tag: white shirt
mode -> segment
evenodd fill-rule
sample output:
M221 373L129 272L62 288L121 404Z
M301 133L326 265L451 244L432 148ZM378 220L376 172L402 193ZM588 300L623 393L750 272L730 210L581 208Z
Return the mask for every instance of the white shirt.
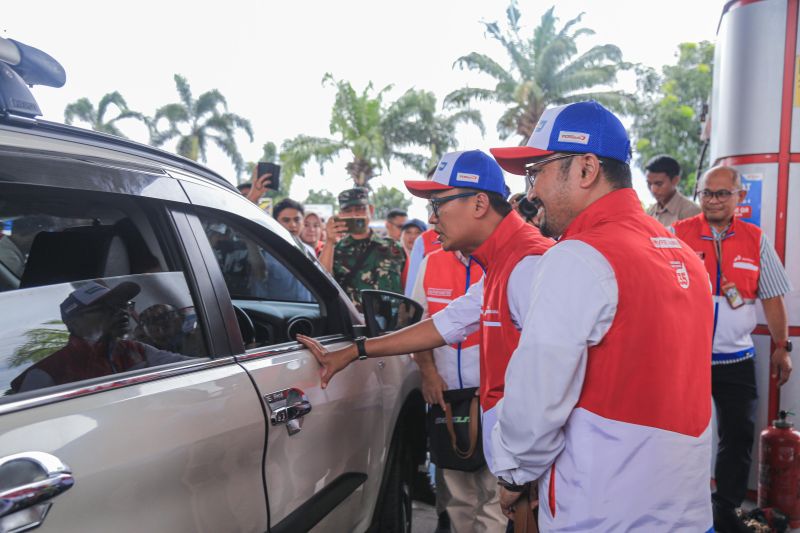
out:
M483 290L484 276L480 281L472 285L464 295L450 303L446 308L433 315L432 320L437 330L447 343L451 344L463 341L470 334L478 330L480 326L480 318L483 305ZM524 257L513 269L509 277L506 294L512 322L518 330L522 329L530 302L530 282L534 276L543 257L534 255ZM495 424L497 411L496 406L486 411L482 411L482 439L487 465L492 465L491 429Z
M599 251L584 242L570 240L559 243L543 255L533 277L527 280L527 286L517 289L529 303L528 311L524 317L519 345L512 356L506 371L504 396L495 408L497 421L491 430L491 461L489 465L494 474L514 483L521 484L538 479L553 462L564 447L564 427L578 401L583 385L589 347L599 343L611 327L618 304L618 287L612 267Z
M433 324L448 345L464 341L468 335L478 330L480 325L480 317L483 304L483 289L484 277L471 286L465 294L452 302L444 309L433 315ZM525 256L512 270L507 287L507 296L512 321L518 330L521 329L530 301L529 288L541 256Z
M434 361L438 373L447 384L448 389L479 387L479 362L480 345L461 347L461 351L448 344L433 350ZM430 255L427 255L419 265L418 272L413 288L412 298L423 306L423 319L429 318L429 307L424 282ZM462 255L456 252L458 259L466 266L468 261Z

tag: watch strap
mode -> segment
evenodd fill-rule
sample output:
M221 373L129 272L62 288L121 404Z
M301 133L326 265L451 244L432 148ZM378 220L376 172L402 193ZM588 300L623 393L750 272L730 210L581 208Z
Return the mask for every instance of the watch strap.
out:
M357 347L358 355L358 360L364 360L368 358L367 351L366 353L365 345L366 337L362 336L354 339L355 343Z

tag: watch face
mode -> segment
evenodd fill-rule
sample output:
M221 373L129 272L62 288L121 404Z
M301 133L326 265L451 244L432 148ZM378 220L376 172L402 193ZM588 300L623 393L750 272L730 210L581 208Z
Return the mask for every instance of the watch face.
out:
M787 340L785 346L785 348L787 352L791 352L793 347L792 341L791 340Z

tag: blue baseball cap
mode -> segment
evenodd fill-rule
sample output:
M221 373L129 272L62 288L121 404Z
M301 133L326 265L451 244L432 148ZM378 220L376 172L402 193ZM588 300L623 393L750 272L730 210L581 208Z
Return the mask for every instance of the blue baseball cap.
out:
M494 159L480 150L448 152L441 159L436 168L431 180L408 180L404 182L409 191L415 196L426 198L436 192L457 188L466 188L498 193L504 197L509 193L505 183L503 171Z
M611 112L595 101L584 101L546 109L541 116L526 146L499 148L494 148L490 151L502 168L511 173L521 175L525 175L525 165L545 156L558 152L565 153L591 153L601 157L611 158L628 164L631 156L630 141L626 131L620 120Z

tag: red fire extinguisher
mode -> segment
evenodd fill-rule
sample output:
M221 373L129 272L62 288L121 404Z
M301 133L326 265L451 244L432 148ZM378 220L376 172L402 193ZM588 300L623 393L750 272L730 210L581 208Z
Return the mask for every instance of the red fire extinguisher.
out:
M761 432L760 439L758 505L761 509L776 508L788 516L791 528L800 527L800 432L793 429L793 424L786 419L787 411L780 411L778 419L773 421L772 425Z

